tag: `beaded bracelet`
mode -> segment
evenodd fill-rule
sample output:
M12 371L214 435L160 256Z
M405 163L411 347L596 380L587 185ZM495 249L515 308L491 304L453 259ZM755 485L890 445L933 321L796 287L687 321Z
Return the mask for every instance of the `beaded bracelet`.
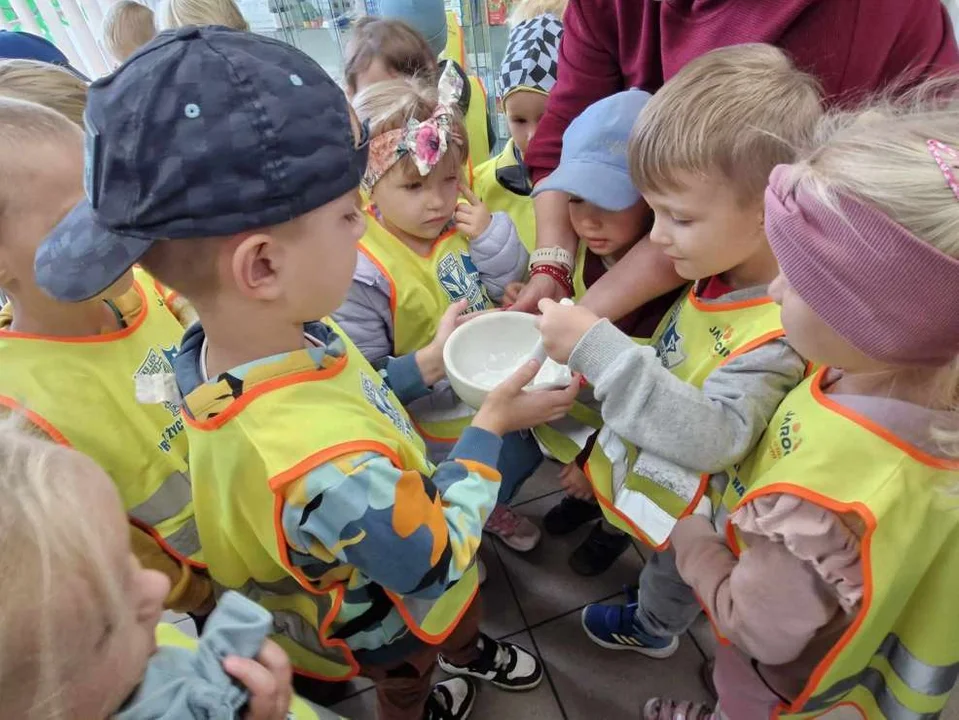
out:
M549 264L538 264L530 270L530 277L539 274L543 274L547 275L560 284L568 296L573 297L574 291L571 275L568 271L555 265Z

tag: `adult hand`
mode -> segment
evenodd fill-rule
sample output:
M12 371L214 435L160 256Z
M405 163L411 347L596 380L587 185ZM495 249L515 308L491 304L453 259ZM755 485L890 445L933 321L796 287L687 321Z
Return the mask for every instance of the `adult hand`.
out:
M443 350L449 337L458 325L458 319L468 306L468 301L464 299L449 306L439 321L433 340L423 348L416 352L416 362L426 386L430 387L445 376L445 367L443 361Z
M536 312L539 302L545 298L553 300L557 302L567 296L565 289L558 281L546 274L536 274L531 277L517 297L510 310L532 313Z
M465 183L460 182L460 192L468 203L461 203L457 205L454 215L457 229L472 240L481 235L488 229L492 221L492 216L486 205Z
M579 377L574 377L570 385L564 389L528 391L524 389L535 377L541 367L538 361L533 360L524 364L513 374L490 392L472 422L473 426L482 428L501 436L512 431L530 428L548 422L559 420L567 414L575 401L580 388Z
M584 501L588 501L594 499L594 492L588 478L575 462L572 462L563 467L559 475L561 483L561 487L565 490L567 495L573 498Z
M224 670L246 688L250 696L243 720L286 720L293 697L292 678L292 668L286 653L274 641L266 640L257 658L253 659L231 656L224 659L223 664Z
M567 364L572 351L586 332L601 319L587 308L574 305L562 305L550 299L544 299L539 302L541 317L537 319L537 324L543 340L543 346L550 358L561 364Z

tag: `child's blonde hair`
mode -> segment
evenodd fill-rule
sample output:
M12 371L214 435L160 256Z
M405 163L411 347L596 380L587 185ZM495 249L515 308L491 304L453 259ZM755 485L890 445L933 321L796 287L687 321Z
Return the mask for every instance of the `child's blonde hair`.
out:
M102 39L104 47L118 62L123 62L138 49L152 40L156 33L154 12L149 7L133 0L117 0L109 9L105 15L102 30Z
M837 198L838 194L849 194L876 208L920 239L948 255L959 259L959 201L930 152L927 143L931 138L959 150L959 101L948 101L946 91L955 89L955 80L930 82L899 100L882 99L860 112L835 112L822 119L816 133L812 150L790 168L787 183L812 194L841 214ZM938 397L931 398L930 405L959 410L959 362L959 358L943 375ZM959 456L959 432L936 431L936 435L946 452ZM959 164L953 164L953 173L959 173Z
M438 63L435 55L424 37L415 29L401 20L379 18L367 16L360 19L354 27L347 49L344 65L344 77L347 89L351 95L358 91L357 81L360 74L366 71L375 60L379 59L387 70L398 75L423 78L426 82L435 84L438 68Z
M0 616L0 717L33 720L55 720L69 716L70 700L69 674L76 663L90 661L70 650L71 628L85 620L76 617L76 593L89 591L105 622L115 624L123 604L122 574L111 564L111 546L91 512L89 493L76 473L80 462L90 462L71 449L54 444L27 429L27 424L12 416L0 420L0 530L4 549L0 556L0 574L4 579L4 606Z
M239 9L234 0L169 0L166 6L164 21L164 29L177 28L190 25L218 25L237 30L248 31L249 26Z
M86 106L87 86L80 78L58 66L33 60L19 59L0 60L0 95L36 103L57 111L83 128L83 114Z
M570 0L522 0L515 5L510 14L508 20L508 24L510 28L514 27L525 21L542 15L549 14L554 15L557 19L562 19L569 1Z
M353 101L353 107L360 121L369 123L370 139L374 138L388 131L405 127L410 120L424 121L429 119L437 109L438 93L435 87L415 78L402 78L374 84L358 93ZM451 108L453 115L452 131L461 138L461 143L450 143L448 152L455 153L459 166L469 155L468 137L463 117L458 105L454 104ZM415 172L415 166L411 157L407 156L396 163L409 172Z
M765 44L746 44L714 50L688 63L654 95L642 112L633 130L629 148L631 174L639 189L657 192L677 188L679 172L702 174L720 172L733 185L744 204L761 202L770 172L778 164L789 163L808 144L822 113L819 87L812 77L798 70L781 50Z

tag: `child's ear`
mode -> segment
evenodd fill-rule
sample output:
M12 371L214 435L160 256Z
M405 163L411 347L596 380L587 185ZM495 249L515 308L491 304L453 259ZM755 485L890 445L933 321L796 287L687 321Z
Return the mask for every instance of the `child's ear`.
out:
M229 269L235 285L242 295L254 300L269 301L278 299L282 294L282 286L279 276L283 261L281 244L268 233L256 233L237 240L229 257Z

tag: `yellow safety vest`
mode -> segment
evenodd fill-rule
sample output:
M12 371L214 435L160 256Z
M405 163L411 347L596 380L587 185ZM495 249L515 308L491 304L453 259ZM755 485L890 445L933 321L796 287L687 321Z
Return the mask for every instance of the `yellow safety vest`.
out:
M518 194L503 185L499 178L499 173L512 171L526 172L516 161L513 139L510 139L501 153L477 167L473 175L473 189L476 194L487 206L491 212L505 212L515 225L521 241L530 254L536 249L536 231L534 202L531 196Z
M938 716L959 673L959 623L955 622L956 600L959 595L959 514L956 496L947 491L955 487L959 463L930 456L833 400L821 390L825 369L802 382L782 403L757 448L740 468L741 487L728 486L724 499L734 509L768 494L792 494L838 514L856 514L866 529L861 541L865 589L861 608L843 636L814 671L803 691L790 707L781 706L773 716L789 720L818 717L843 705L858 711L858 717L880 720L924 720ZM740 540L727 522L727 532L733 551L740 552Z
M466 64L465 38L456 13L450 10L446 10L447 26L447 44L441 58L456 61L460 66L465 68Z
M737 302L702 302L691 288L688 295L677 303L667 317L665 327L656 340L658 354L664 366L680 379L698 388L714 370L735 357L783 335L778 307L769 297ZM678 519L692 512L708 486L708 475L703 474L695 494L678 494L676 488L668 487L642 475L636 469L642 451L604 426L589 458L586 471L605 516L610 523L657 549L667 546L669 535Z
M467 313L494 308L479 277L479 273L470 256L468 239L461 233L452 230L436 240L428 256L424 257L416 253L388 231L372 214L358 248L380 271L391 285L390 305L393 323L394 352L397 357L418 351L430 343L435 335L440 318L450 305L462 299L468 299ZM447 444L455 441L470 423L475 412L461 403L454 408L441 412L416 415L414 419L421 434L432 443Z
M181 648L192 651L196 650L198 643L197 639L187 635L173 625L166 623L161 623L156 628L155 635L158 646ZM294 695L291 702L288 720L343 720L341 717L324 708L318 708L319 712L298 696Z
M184 330L165 304L154 280L138 269L132 291L140 295L141 312L126 329L90 337L49 337L0 330L0 404L22 413L56 442L75 448L95 460L114 481L131 521L147 532L171 555L196 567L204 567L193 510L191 482L187 460L188 447L179 408L176 404L140 404L136 396L137 376L173 373L172 361L177 352Z
M219 588L234 589L274 613L275 640L285 649L298 673L322 679L345 680L358 674L358 665L345 641L331 636L344 622L344 596L357 569L341 565L315 583L291 563L280 520L284 487L319 466L346 454L368 451L390 458L396 467L431 475L434 469L425 456L425 447L399 401L354 345L340 332L347 353L330 368L288 375L253 387L225 411L208 420L186 419L191 451L191 465L196 481L195 508L211 576ZM438 645L451 633L475 596L478 585L475 565L436 602L407 597L385 590L411 631L424 642Z

